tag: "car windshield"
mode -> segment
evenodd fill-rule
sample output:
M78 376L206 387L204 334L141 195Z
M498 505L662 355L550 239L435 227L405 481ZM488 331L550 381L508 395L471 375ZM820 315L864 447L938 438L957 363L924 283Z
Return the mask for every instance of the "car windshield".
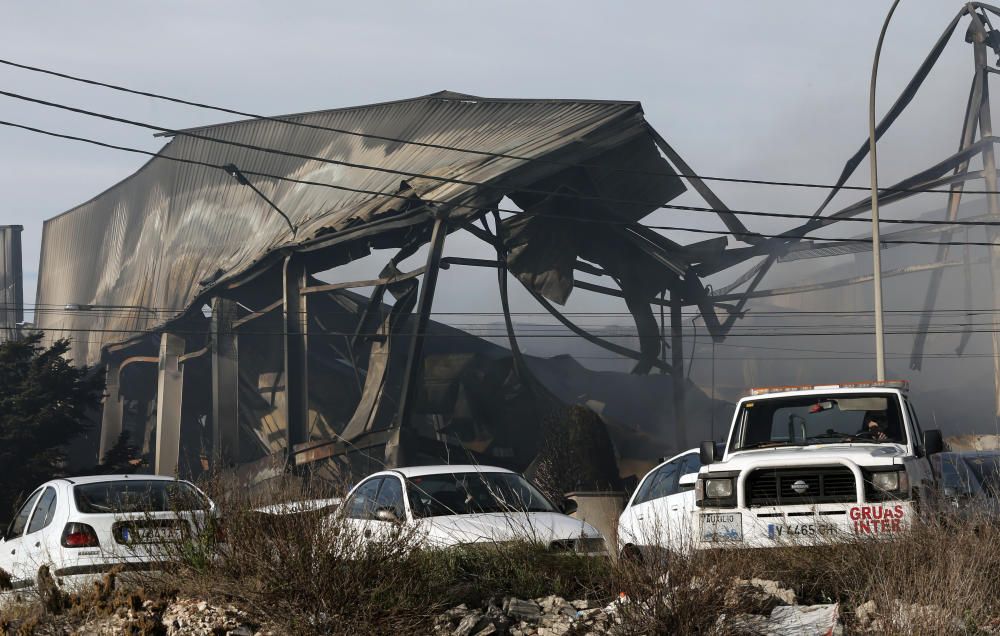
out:
M906 438L898 401L894 394L866 394L842 395L821 395L776 397L743 402L731 446L733 450L774 447L838 443L905 443Z
M94 514L206 510L210 507L207 499L198 491L190 485L182 482L155 480L131 480L111 481L77 485L72 489L77 510L85 514Z
M983 495L996 498L1000 492L1000 456L988 455L949 455L940 459L940 469L943 486L965 495Z
M551 503L533 486L521 476L513 473L465 472L424 475L412 477L407 480L407 490L414 517L429 517L496 512L551 512L555 510Z

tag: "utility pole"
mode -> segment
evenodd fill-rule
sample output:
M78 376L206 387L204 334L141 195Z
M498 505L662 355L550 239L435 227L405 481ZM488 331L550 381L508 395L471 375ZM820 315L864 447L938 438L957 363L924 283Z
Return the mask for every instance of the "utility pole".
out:
M875 100L877 72L880 54L888 25L900 0L894 0L881 29L874 57L870 80L869 101L869 138L872 217L873 286L875 330L876 379L883 382L885 378L884 332L879 219L875 110Z
M978 108L980 139L989 139L993 135L989 89L989 67L986 48L988 36L985 23L975 11L970 11L972 26L970 30L970 38L974 48L974 58L978 77L981 84L981 98ZM991 228L987 229L990 245L990 271L993 294L992 333L994 377L994 418L1000 417L1000 332L1000 318L997 313L1000 302L1000 241L1000 236ZM982 154L984 181L988 192L987 199L989 213L992 220L1000 220L1000 199L996 193L998 185L994 144L990 143L983 148Z

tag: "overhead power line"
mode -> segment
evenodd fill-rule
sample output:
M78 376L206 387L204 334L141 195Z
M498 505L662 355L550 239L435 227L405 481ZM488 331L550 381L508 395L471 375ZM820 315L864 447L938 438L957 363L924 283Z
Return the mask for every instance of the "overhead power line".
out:
M872 354L866 353L832 352L837 355L819 355L813 352L818 350L804 349L795 350L810 355L792 356L777 356L767 353L758 353L754 355L714 355L704 354L694 355L692 359L700 361L733 361L758 360L801 361L805 362L818 360L829 361L843 360L847 361L860 360L870 360ZM987 353L945 353L926 353L922 356L926 359L993 359L995 355ZM634 360L622 356L572 355L573 360L595 360L618 361L634 365ZM97 338L80 338L72 341L79 344L96 345L105 344L104 340ZM910 360L910 354L887 354L887 359L898 360ZM548 359L547 355L527 354L527 356ZM773 347L751 347L755 349L771 349L788 350ZM747 344L736 346L750 348ZM698 343L697 347L702 347L702 343ZM718 342L715 346L721 346Z
M326 157L322 157L276 148L271 148L254 144L218 138L196 132L171 128L63 104L7 91L0 90L0 95L15 99L87 116L155 131L248 150L308 161L313 161L347 168L377 172L408 178L417 178L444 183L489 189L504 193L514 190L520 192L545 196L631 205L659 206L661 202L624 199L616 199L595 195L588 195L566 192L560 192L494 183L488 183L453 177L448 177Z
M485 188L505 192L514 189L520 192L549 196L597 201L601 203L651 206L660 209L672 209L701 212L742 214L746 215L819 221L826 225L845 220L870 223L869 219L846 217L827 217L819 219L812 214L804 214L739 210L724 210L701 206L666 204L656 201L612 198L601 196L511 186L429 174L311 155L214 137L199 133L172 129L161 125L138 121L11 92L0 90L0 95L49 107L118 123L240 148L247 150L329 164L354 169L386 173L404 177L428 179L439 182ZM930 225L1000 226L1000 221L927 221L898 219L887 221L896 224ZM758 237L755 233L746 232L743 236Z
M65 309L65 304L47 303L25 303L19 306L28 310L41 308L76 313L84 312L117 311L129 312L140 311L176 312L178 308L162 307L135 307L94 305L91 309ZM747 310L747 316L783 316L810 315L862 317L873 314L872 310ZM915 309L886 309L884 313L913 314L985 314L1000 313L1000 308L937 308L929 310ZM503 316L504 312L479 312L463 311L459 312L441 311L430 311L435 315L476 316ZM566 315L619 316L632 316L632 312L620 311L596 311L594 312L561 312ZM545 311L534 311L532 312L510 312L511 315L552 315ZM690 317L701 316L701 311L684 311L683 315ZM12 309L14 305L0 303L0 309ZM345 311L331 313L354 313Z
M299 153L213 137L197 133L172 129L156 124L147 123L40 99L7 91L0 90L0 95L92 117L152 130L190 137L204 141L237 147L253 151L336 165L349 168L394 174L399 176L423 178L448 183L485 188L507 192L512 187L508 186L408 171ZM653 206L657 208L719 214L726 213L751 216L819 221L826 225L842 221L868 223L871 219L844 216L818 218L811 214L724 209L701 206L666 204L660 202L628 199L617 199L601 196L525 188L518 186L517 191L541 195L597 201L606 203ZM909 225L976 226L1000 226L1000 221L987 221L888 219L886 223ZM790 238L785 236L768 237L751 232L741 233L724 232L736 236L768 238ZM125 148L109 144L105 147ZM245 172L255 176L261 173ZM162 156L157 153L149 156Z
M160 154L155 152L100 141L84 137L50 131L31 126L0 120L0 125L19 129L43 135L90 144L106 148L148 156L165 160L211 168L225 171L225 166L202 161ZM608 219L599 219L579 217L570 217L504 208L489 208L429 199L423 199L425 203L453 205L453 207L478 211L487 211L495 209L501 212L525 216L555 218L566 221L628 226L631 222ZM361 189L246 170L244 174L300 184L317 186L383 197L403 199L409 201L408 197L399 194ZM732 232L728 230L712 230L676 226L654 225L645 225L650 229L730 236L744 236L762 238L789 239L789 237L781 234L765 234L750 232ZM883 245L924 245L993 246L991 242L950 241L882 240ZM820 237L804 237L816 242L820 241L828 243L842 242L853 243L869 243L871 239L863 238ZM824 243L816 243L821 247Z
M184 310L175 308L128 308L95 306L85 310L67 309L62 305L27 305L20 308L38 314L95 316L102 317L119 317L146 320L158 319L163 316L172 316ZM839 321L828 326L834 327L843 326L845 317L859 321L869 321L872 312L823 311L787 312L747 311L746 320L835 319ZM1000 309L991 310L963 309L944 309L927 312L948 321L973 318L981 316L991 320L994 314L1000 313ZM752 324L745 323L734 325L734 329L788 328L816 328L828 325L816 323L780 323ZM560 312L565 316L602 319L617 318L631 318L633 314L626 312L603 311L597 312L568 312ZM505 314L501 312L446 312L431 311L431 315L442 317L460 317L501 318ZM888 310L884 313L903 319L923 317L924 312L912 310ZM510 316L539 317L551 317L550 312L533 311L529 312L510 312ZM325 310L319 313L324 316L336 316L357 315L352 311ZM448 322L448 326L465 325L481 327L484 323L462 323ZM685 318L695 318L701 316L700 312L682 312ZM602 324L602 328L630 327L630 325ZM0 304L0 311L15 309L13 305ZM983 324L989 323L962 323L948 322L949 325ZM544 329L555 325L545 324L536 326ZM519 328L532 328L534 325L520 325Z
M779 338L865 336L873 334L873 330L860 328L855 330L803 332L789 332L778 330L771 332L755 332L729 335L734 338L781 337ZM918 333L941 334L986 333L1000 333L1000 329L983 329L962 327L953 329L951 324L948 329L938 328L925 331L902 328L896 328L892 331L886 331L886 335L914 335ZM103 333L139 335L147 332L142 330L118 328L54 327L48 331L72 333ZM506 331L497 331L496 333L472 334L463 332L453 334L429 333L421 334L427 338L445 339L464 338L494 338L501 339L509 337ZM378 338L385 335L377 332L365 332L361 333L326 330L327 331L311 330L308 337L341 337L345 335ZM570 333L548 333L518 334L517 338L550 339L583 338L580 334ZM270 330L238 329L240 335L280 336L295 335L280 329ZM168 329L169 334L207 336L206 330L176 329ZM601 333L603 339L633 339L637 337L635 333L625 334ZM393 336L409 337L414 335L413 331L394 332ZM979 324L983 327L993 325Z
M487 157L574 167L599 167L605 171L608 167L582 163L564 162L538 157L532 157L467 148L363 132L293 120L285 117L266 116L245 111L132 88L4 59L0 59L0 64L94 86L208 110L288 125L389 142L477 155ZM871 186L855 186L776 180L741 178L677 173L678 177L724 182L771 186L868 191ZM882 192L925 192L950 193L951 189L883 188ZM660 172L620 168L613 168L612 172L659 177L667 176ZM987 190L966 190L964 194L991 194L996 192Z

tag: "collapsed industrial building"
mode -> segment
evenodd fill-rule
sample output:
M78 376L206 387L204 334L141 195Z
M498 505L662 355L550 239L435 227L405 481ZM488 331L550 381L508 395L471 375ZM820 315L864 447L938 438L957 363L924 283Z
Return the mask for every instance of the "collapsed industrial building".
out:
M407 100L164 132L172 139L134 175L81 205L45 222L34 325L50 338L71 337L74 359L106 372L108 392L92 451L102 457L123 435L139 446L152 471L164 474L227 470L258 480L293 470L332 475L387 466L462 460L533 471L553 434L579 441L581 429L614 457L588 476L588 486L607 485L711 434L720 392L694 383L686 375L684 321L696 314L711 343L722 343L745 317L750 299L801 298L870 281L864 274L820 282L794 272L787 288L759 289L766 274L778 263L859 254L871 249L864 236L840 242L805 240L812 232L871 210L867 197L829 213L827 207L868 153L863 143L813 216L773 237L751 232L647 121L637 102L496 99L442 92ZM982 178L988 186L984 218L1000 216L985 62L977 66L959 151L881 192L883 206L938 187L950 191L944 223L899 232L888 240L941 239L935 258L885 273L919 277L927 319L937 305L942 272L973 259L948 260L948 240L956 230L963 183ZM509 302L510 283L519 284L567 333L631 362L630 373L591 370L568 357L522 353ZM431 319L438 282L472 270L494 272L503 321L502 343ZM973 3L961 10L877 128L880 137L907 108L963 16L978 60L1000 44L980 5ZM689 189L703 198L704 207L676 206L716 214L726 229L708 240L682 244L641 222ZM574 294L600 294L618 299L634 321L633 343L600 335L559 309ZM449 255L449 237L464 233L480 241L476 257ZM359 280L350 275L353 262L379 260L379 274ZM921 368L926 327L914 342L911 367ZM704 279L730 271L730 283L713 290ZM977 264L995 271L995 248ZM970 169L970 159L982 157L983 170ZM803 310L811 300L788 304Z
M135 174L90 201L44 223L36 324L51 337L71 337L75 361L106 368L108 388L97 453L105 453L124 431L150 456L156 473L193 472L220 467L265 472L264 465L324 470L320 464L348 461L353 469L463 458L526 470L538 456L544 425L584 395L593 406L604 382L567 358L543 359L521 355L507 302L508 272L569 329L614 353L633 359L636 377L659 370L672 390L656 392L649 408L676 410L671 426L655 430L639 417L610 427L622 447L632 437L656 440L632 443L650 455L686 444L681 408L702 409L709 398L685 383L682 372L672 380L654 307L678 316L683 306L700 309L713 336L720 337L732 319L722 320L694 265L712 266L726 251L726 237L681 246L638 222L685 190L686 165L645 120L638 102L489 99L445 92L409 100L178 131L160 153ZM469 266L495 269L509 344L501 347L431 320L436 282ZM638 346L633 348L590 334L556 309L575 291L619 296L635 319ZM447 236L465 231L482 240L490 259L448 257ZM337 275L339 267L373 253L385 263L377 279L351 281ZM675 321L673 363L684 366L679 321ZM404 271L399 264L423 248L423 265ZM605 286L579 280L580 271L613 283Z

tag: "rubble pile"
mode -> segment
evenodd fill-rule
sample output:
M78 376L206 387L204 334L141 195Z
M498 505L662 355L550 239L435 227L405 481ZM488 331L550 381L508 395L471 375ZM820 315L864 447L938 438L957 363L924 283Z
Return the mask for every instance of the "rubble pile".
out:
M558 596L548 596L530 600L524 600L513 597L504 598L501 605L491 602L483 609L473 609L463 604L449 610L435 618L434 633L455 636L559 636L565 634L606 634L614 616L600 606L585 600L568 601Z
M163 634L167 636L276 636L275 632L261 629L246 613L232 605L217 606L198 599L182 598L167 602L131 596L133 602L121 605L100 616L88 616L81 610L48 617L49 630L43 633L74 634L84 634L88 636L119 636L123 634ZM37 618L31 618L29 613L28 618L20 620L0 617L0 633L35 633L40 626Z
M628 612L643 611L648 603L641 602L632 608L633 601L624 596L606 606L585 600L568 601L558 596L548 596L529 600L506 596L501 602L491 601L483 608L472 608L462 604L435 617L434 634L452 636L553 636L572 635L595 636L628 631ZM798 605L794 590L782 587L779 582L757 579L734 581L733 596L727 598L727 608L736 606L741 595L750 595L763 613L757 614L739 613L720 608L715 628L719 634L738 633L824 635L842 634L843 630L838 604ZM663 598L662 603L669 608L670 598Z
M666 591L660 599L630 599L624 595L609 604L587 600L569 600L553 595L526 600L510 596L490 600L482 608L461 604L436 616L429 631L435 636L614 636L645 631L643 621L657 609L671 611L678 599ZM278 636L287 632L262 627L246 612L233 605L218 605L190 597L148 599L132 593L124 603L106 607L103 613L74 606L59 615L49 615L43 631L38 615L10 613L7 605L0 614L0 633L85 634L89 636L118 636L122 634L154 634L170 636ZM734 579L732 589L711 619L704 633L837 636L845 632L840 604L800 604L794 591L773 580L755 579ZM851 633L872 634L924 631L930 626L940 626L943 632L958 633L965 631L961 620L941 607L895 602L883 609L870 600L849 612ZM979 628L983 634L1000 634L1000 619ZM704 583L694 579L687 584L694 590ZM339 633L335 621L328 626L331 634ZM37 602L23 606L45 611Z

